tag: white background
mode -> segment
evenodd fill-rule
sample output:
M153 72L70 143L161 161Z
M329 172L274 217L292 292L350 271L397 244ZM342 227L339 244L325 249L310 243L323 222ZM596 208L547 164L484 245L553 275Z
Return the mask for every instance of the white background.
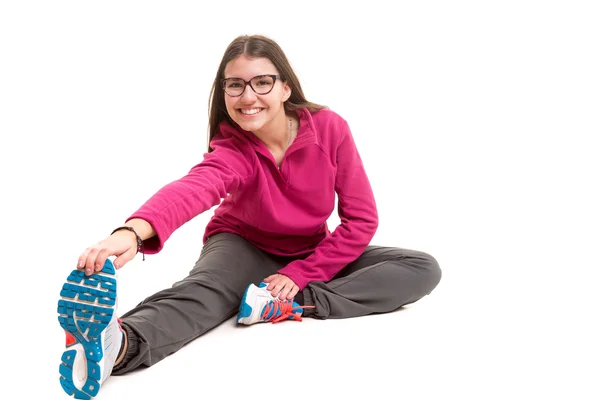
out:
M598 297L600 78L600 15L594 1L495 1L336 2L306 0L301 2L7 1L0 4L0 132L2 255L2 354L4 364L0 398L66 399L58 381L58 366L65 338L56 318L56 303L61 286L83 249L106 236L161 186L182 176L201 159L206 147L208 95L224 49L236 35L259 33L275 38L287 53L310 100L326 105L348 119L376 194L381 223L373 243L420 249L437 257L445 276L433 294L398 313L347 320L307 321L238 329L232 320L151 368L106 381L97 399L154 398L263 398L526 399L598 399ZM132 308L141 299L185 276L197 258L210 210L176 231L160 255L136 259L120 271L120 313Z

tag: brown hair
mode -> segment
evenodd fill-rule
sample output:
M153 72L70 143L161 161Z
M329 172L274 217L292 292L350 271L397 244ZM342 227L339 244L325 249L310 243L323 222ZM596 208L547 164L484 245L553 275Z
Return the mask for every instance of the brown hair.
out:
M261 35L244 35L238 37L231 42L225 51L211 89L209 101L208 152L211 152L210 142L217 133L219 124L225 120L232 122L227 112L225 105L224 92L221 85L226 65L232 60L242 55L254 58L266 58L271 61L279 73L282 82L286 82L291 89L291 95L284 105L285 112L289 112L301 108L307 108L311 113L327 107L307 101L305 97L299 81L285 54L278 44L271 39Z

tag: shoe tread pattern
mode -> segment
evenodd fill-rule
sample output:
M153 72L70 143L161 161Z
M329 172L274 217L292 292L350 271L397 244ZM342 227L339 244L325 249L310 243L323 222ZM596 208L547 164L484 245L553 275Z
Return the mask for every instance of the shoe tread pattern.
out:
M73 369L76 352L72 347L67 348L63 354L59 368L60 382L65 392L77 399L89 400L97 394L100 388L99 382L101 379L99 362L103 356L102 345L100 341L101 335L110 322L115 311L116 301L116 283L114 266L110 260L107 260L101 272L86 276L83 271L77 269L71 272L61 290L57 309L59 322L62 328L76 338L77 343L81 343L84 349L87 366L87 379L81 391L77 389L73 381Z

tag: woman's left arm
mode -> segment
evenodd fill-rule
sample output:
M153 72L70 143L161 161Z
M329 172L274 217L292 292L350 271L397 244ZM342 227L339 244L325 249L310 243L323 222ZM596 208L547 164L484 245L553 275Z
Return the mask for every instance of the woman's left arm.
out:
M369 244L375 233L378 226L378 215L375 201L371 186L348 125L344 122L340 141L336 153L336 169L335 190L338 196L338 211L340 222L336 229L317 246L313 254L305 259L292 262L277 272L290 278L298 286L297 290L302 290L312 281L329 281L347 265L358 258ZM281 293L289 298L293 297L291 291L287 293Z

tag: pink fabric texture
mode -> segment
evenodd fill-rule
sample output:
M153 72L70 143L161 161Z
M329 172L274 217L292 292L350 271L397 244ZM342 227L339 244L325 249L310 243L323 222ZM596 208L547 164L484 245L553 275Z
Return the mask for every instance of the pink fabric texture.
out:
M221 123L219 132L210 143L213 151L204 155L204 159L181 178L164 186L127 219L142 218L153 226L158 235L144 242L146 254L158 253L173 232L191 219L217 205L213 216L206 227L203 241L220 232L235 233L264 251L279 255L305 257L290 263L278 272L291 278L302 290L312 281L329 281L345 266L360 256L375 234L378 224L376 205L371 187L347 122L333 111L326 109L313 113L305 109L297 110L300 121L297 137L288 149L279 169L269 150L255 135L227 122ZM326 223L334 209L336 192L338 197L338 212L341 223L331 232Z

